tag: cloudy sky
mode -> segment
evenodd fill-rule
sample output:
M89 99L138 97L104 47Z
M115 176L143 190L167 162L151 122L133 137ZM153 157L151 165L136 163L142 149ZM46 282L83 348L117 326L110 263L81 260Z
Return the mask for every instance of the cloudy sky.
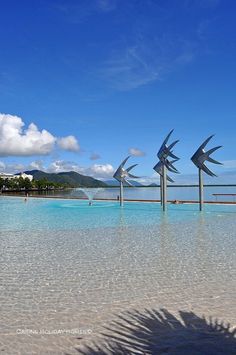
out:
M182 174L175 181L191 182L196 179L195 168L189 159L202 140L212 134L216 134L209 146L223 145L222 149L216 152L214 157L223 162L223 166L211 167L220 177L211 182L223 182L236 183L236 150L235 146L236 124L235 88L236 78L236 29L235 16L236 4L234 0L39 0L9 0L1 3L0 62L0 171L14 172L29 169L40 169L53 172L72 170L100 178L109 178L121 160L129 154L133 163L138 163L135 173L144 179L157 177L152 169L157 161L156 153L165 135L174 127L173 139L181 139L174 151L181 159L176 165Z

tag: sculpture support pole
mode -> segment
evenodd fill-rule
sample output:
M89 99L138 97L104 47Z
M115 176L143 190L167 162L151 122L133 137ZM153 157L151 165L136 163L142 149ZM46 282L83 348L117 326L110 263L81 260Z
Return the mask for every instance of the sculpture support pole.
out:
M163 183L162 181L163 186L162 199L162 203L163 211L166 211L166 201L167 203L166 194L166 190L167 186L165 185L167 185L166 178L166 167L163 163L163 168L162 166L163 172Z
M123 183L124 182L120 181L120 206L123 206Z
M204 201L203 200L203 178L202 169L199 169L199 208L201 212L203 209L203 205Z
M163 178L160 174L160 202L162 206L163 204Z

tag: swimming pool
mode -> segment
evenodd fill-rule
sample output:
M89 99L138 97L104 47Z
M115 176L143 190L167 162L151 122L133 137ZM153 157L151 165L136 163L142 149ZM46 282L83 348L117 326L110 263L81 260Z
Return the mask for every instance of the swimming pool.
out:
M218 205L206 205L204 212L200 213L197 204L185 205L169 205L167 213L162 213L159 203L125 203L124 208L120 208L118 202L105 202L95 201L93 206L88 206L88 201L35 198L30 198L25 203L23 198L0 197L0 255L1 259L0 278L1 325L0 334L2 340L1 349L10 354L61 354L65 353L76 354L82 337L84 341L92 341L115 316L125 310L136 309L167 308L170 312L185 311L194 312L199 315L212 316L236 325L235 308L235 292L236 268L235 261L236 239L236 206ZM68 331L58 335L53 332L61 330Z
M236 205L228 205L206 204L203 213L199 212L197 204L181 204L177 205L169 204L167 213L163 213L159 203L131 202L126 202L123 208L120 207L118 202L110 201L94 201L92 206L88 206L88 201L84 200L74 200L41 198L30 198L25 202L23 197L0 197L0 209L1 213L0 226L1 230L71 230L105 227L156 225L165 222L171 223L182 222L207 218L222 218L227 215L232 215L236 214Z

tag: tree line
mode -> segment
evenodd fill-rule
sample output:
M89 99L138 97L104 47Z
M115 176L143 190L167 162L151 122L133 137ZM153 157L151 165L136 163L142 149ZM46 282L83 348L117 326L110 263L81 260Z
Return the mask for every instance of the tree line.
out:
M49 181L45 178L43 178L38 180L34 180L34 178L31 182L30 179L26 177L27 178L19 177L15 177L17 178L7 179L0 178L0 189L1 191L8 190L42 190L61 189L67 187L66 184L62 184Z

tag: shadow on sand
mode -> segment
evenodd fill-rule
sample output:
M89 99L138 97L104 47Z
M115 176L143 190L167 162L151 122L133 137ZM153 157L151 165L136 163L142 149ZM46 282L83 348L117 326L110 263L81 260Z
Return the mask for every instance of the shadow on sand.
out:
M125 312L117 317L98 337L91 345L86 344L77 349L78 353L86 355L93 354L109 355L112 354L154 354L197 355L236 354L236 337L235 339L236 329L232 331L229 324L225 324L216 320L200 317L192 312L187 312L179 311L179 317L177 318L165 309L158 310L152 309L141 312L136 310Z

